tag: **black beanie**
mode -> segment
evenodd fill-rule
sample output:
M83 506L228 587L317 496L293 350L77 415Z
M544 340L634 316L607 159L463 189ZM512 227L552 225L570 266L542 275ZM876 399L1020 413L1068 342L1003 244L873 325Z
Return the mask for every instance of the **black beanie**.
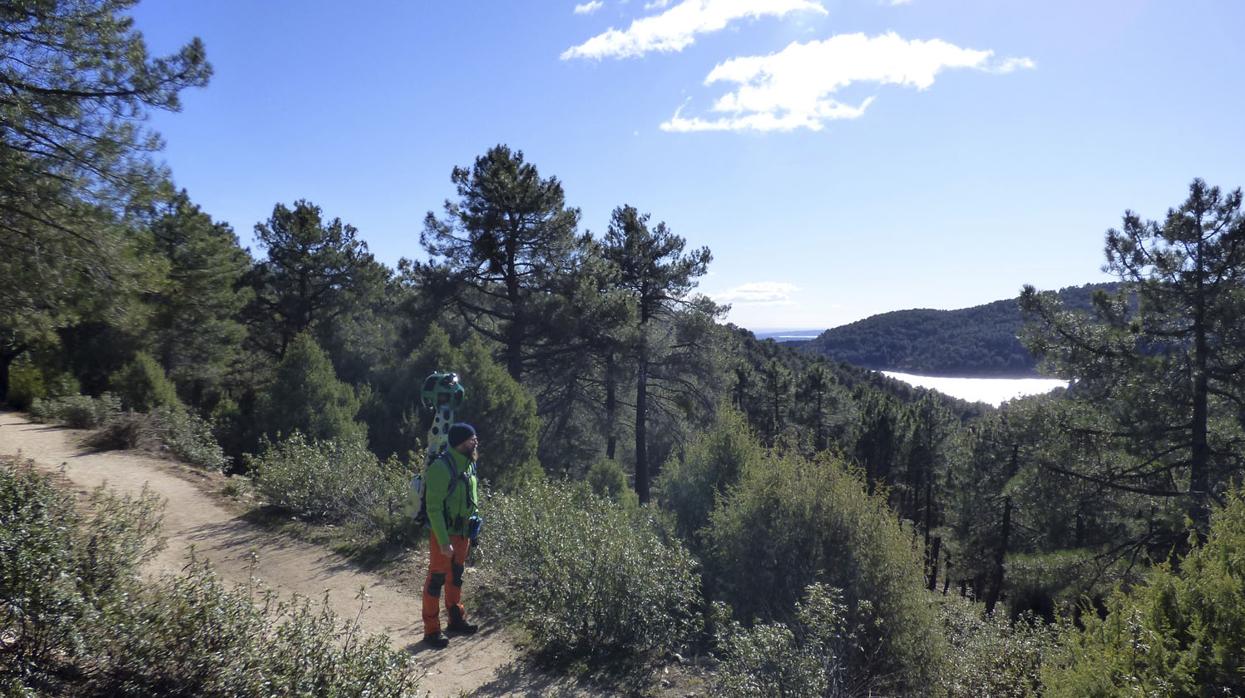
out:
M460 422L452 425L448 432L448 444L450 448L455 448L470 438L477 434L473 426L464 422Z

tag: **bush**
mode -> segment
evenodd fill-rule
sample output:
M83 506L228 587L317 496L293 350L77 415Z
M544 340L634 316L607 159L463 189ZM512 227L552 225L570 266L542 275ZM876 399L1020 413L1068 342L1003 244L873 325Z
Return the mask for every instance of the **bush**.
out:
M766 456L758 438L748 426L745 417L737 410L727 407L720 409L714 426L693 440L677 458L672 457L663 467L661 475L655 483L654 487L663 506L673 511L677 518L679 534L686 540L694 542L694 535L707 524L716 500L738 481L742 473L750 467L760 467Z
M140 352L135 357L133 361L112 375L109 382L113 392L120 398L123 409L141 412L150 412L160 407L181 408L182 404L176 393L174 385L166 376L164 370L156 360L148 354Z
M932 596L923 589L922 559L882 498L867 495L863 483L827 454L809 462L796 455L774 453L761 464L746 469L741 480L714 509L703 535L708 548L705 577L741 619L786 620L806 587L817 581L842 590L848 628L861 628L858 643L861 651L842 657L853 677L871 677L877 691L918 692L931 684L942 663L943 641L939 632Z
M7 401L10 406L19 410L27 410L35 399L55 398L79 394L78 382L70 374L49 371L28 360L18 360L13 363L10 369L10 380Z
M80 512L70 494L56 490L49 478L11 460L0 462L0 605L0 683L5 695L230 696L314 695L403 697L417 695L419 674L407 653L391 650L384 636L362 638L355 624L340 625L327 606L316 608L304 600L280 601L270 590L242 587L227 589L205 564L192 560L185 574L144 585L137 576L138 567L156 551L159 499L145 491L139 498L117 497L98 489ZM264 600L258 608L252 601L253 595Z
M276 370L275 381L261 399L258 411L263 433L270 438L282 438L298 431L318 441L363 441L366 437L366 426L354 420L359 408L359 401L352 387L338 380L328 356L307 333L302 333L292 341Z
M44 384L42 372L36 367L26 362L17 361L10 367L9 384L6 402L15 409L24 410L28 408L33 400L37 398L41 399L47 397L47 391Z
M715 640L725 659L715 677L715 687L725 695L746 698L757 696L848 696L856 693L850 685L845 657L861 650L856 644L857 636L847 628L847 608L842 604L840 591L816 583L807 588L803 599L796 607L791 625L780 623L759 624L747 629L733 621L724 621L718 628ZM728 616L729 610L719 605L717 615Z
M945 633L948 639L948 658L945 671L939 674L938 683L943 692L951 698L976 698L980 696L993 696L1001 698L1022 698L1039 695L1041 686L1040 673L1043 661L1057 646L1058 628L1030 615L1024 615L1010 622L1006 614L999 612L986 616L982 605L957 597L944 597L940 607Z
M29 411L31 418L39 422L58 424L77 429L93 429L102 426L120 413L120 401L109 393L105 393L98 398L82 395L77 395L60 398L33 399Z
M126 412L113 417L101 430L87 439L87 445L102 450L133 449L156 451L166 449L180 461L216 470L224 470L228 464L228 460L215 440L211 427L207 421L183 408L169 407L160 407L149 413Z
M1213 513L1209 535L1204 544L1194 546L1178 567L1168 563L1154 567L1147 580L1128 592L1116 590L1107 601L1105 618L1088 607L1082 615L1083 631L1070 626L1065 629L1062 653L1042 670L1047 696L1161 695L1174 696L1245 695L1245 595L1245 493L1239 490L1228 493L1227 505Z
M184 575L164 577L159 583L145 588L129 609L117 615L118 627L109 644L110 666L93 681L98 694L120 696L182 695L211 697L296 695L404 697L417 695L421 673L407 653L390 649L385 635L362 638L356 623L341 624L326 603L317 607L302 598L282 603L272 592L244 587L226 588L206 563L192 561ZM253 595L264 599L258 608L252 601Z
M516 493L495 495L489 502L485 535L486 565L499 581L504 604L531 636L539 652L549 659L628 657L676 648L690 641L700 628L697 610L701 603L694 559L678 542L668 540L645 507L629 511L591 493L586 484L539 482Z
M270 503L307 520L327 522L338 522L370 516L378 520L393 520L408 498L410 474L395 458L382 464L361 440L323 442L311 440L297 432L279 444L266 444L261 456L248 456L247 461L258 490Z
M0 558L0 634L5 638L0 650L0 684L8 677L39 682L54 674L62 662L71 662L90 653L95 644L101 610L124 603L139 566L157 552L160 546L154 536L159 524L159 499L145 490L138 498L114 496L101 489L94 491L84 511L77 509L72 495L55 489L47 476L35 472L29 463L19 463L13 459L0 459Z
M634 491L629 485L627 476L618 461L606 458L602 458L594 463L589 469L586 475L585 481L596 495L615 503L631 508L638 506L638 497Z

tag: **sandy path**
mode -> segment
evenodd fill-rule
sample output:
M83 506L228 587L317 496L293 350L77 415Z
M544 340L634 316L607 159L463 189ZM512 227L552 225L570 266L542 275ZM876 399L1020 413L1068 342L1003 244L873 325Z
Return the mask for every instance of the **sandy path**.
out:
M0 412L0 455L21 454L46 470L60 470L80 491L88 491L104 483L122 493L138 493L145 483L166 500L163 530L169 545L150 565L149 572L181 570L191 544L199 556L210 560L223 578L243 584L254 569L255 575L279 591L297 593L318 601L327 591L330 605L341 618L354 618L361 607L356 597L361 587L370 598L359 619L366 633L387 633L394 647L408 649L429 673L420 687L438 696L479 695L485 696L573 694L560 680L528 674L516 661L518 654L503 632L484 631L470 638L454 638L449 650L421 651L420 599L385 582L377 575L360 571L349 561L320 547L267 531L243 520L212 501L193 480L205 478L177 464L133 452L92 453L77 446L85 432L29 422L17 412Z

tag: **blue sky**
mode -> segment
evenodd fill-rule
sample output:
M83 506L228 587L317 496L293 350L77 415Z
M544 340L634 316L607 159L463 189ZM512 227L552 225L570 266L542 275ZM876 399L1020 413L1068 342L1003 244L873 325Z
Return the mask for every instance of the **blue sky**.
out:
M184 93L182 113L154 115L174 177L212 217L231 223L245 244L276 203L307 199L355 226L382 262L423 256L418 239L424 215L453 194L449 173L499 142L523 150L544 176L558 176L587 230L602 234L614 206L632 204L715 256L699 290L733 306L728 319L751 329L831 327L891 309L967 307L1015 295L1025 282L1048 289L1101 280L1103 236L1127 208L1154 219L1182 200L1193 177L1231 189L1245 184L1245 45L1233 35L1245 22L1245 2L1222 1L1064 0L660 0L401 2L144 0L134 14L154 53L168 53L195 35L203 39L216 72L208 88Z

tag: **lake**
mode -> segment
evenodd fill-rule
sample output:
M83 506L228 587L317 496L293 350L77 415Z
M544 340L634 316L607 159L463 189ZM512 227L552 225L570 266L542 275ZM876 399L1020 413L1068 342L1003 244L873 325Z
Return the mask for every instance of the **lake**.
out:
M983 402L996 406L1008 400L1029 395L1043 394L1059 387L1066 387L1067 382L1059 379L1033 378L968 378L915 375L891 371L881 371L884 375L918 387L933 389L950 396L968 401Z

